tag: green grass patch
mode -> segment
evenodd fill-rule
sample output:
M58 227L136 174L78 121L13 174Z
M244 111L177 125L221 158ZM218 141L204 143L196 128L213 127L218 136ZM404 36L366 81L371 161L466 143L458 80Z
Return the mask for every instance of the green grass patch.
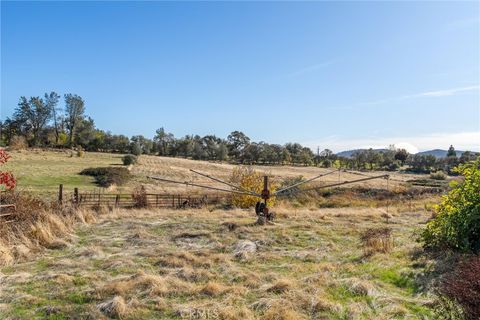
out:
M83 286L87 284L88 283L87 279L86 279L79 275L75 275L73 280L73 284L76 286Z
M7 274L7 275L12 274L16 271L18 270L13 266L5 266L7 267L3 267L1 270L2 273Z
M43 258L40 258L36 263L36 270L41 272L47 270L49 267L49 261Z
M107 167L116 167L122 164L121 159L122 155L103 153L95 153L87 152L84 157L70 157L70 151L61 151L57 152L47 151L29 150L27 151L14 151L10 152L11 158L9 162L4 165L3 169L10 171L14 174L18 181L17 186L18 190L24 190L33 192L37 194L54 196L58 191L59 184L64 184L64 192L73 192L73 188L77 187L82 191L90 191L97 187L93 177L83 176L78 173L84 169L93 165Z
M73 303L76 304L84 304L90 302L91 298L85 294L81 292L74 292L67 294L67 296L66 297L68 301Z
M416 291L416 286L414 280L408 275L399 272L393 269L385 269L379 270L377 272L378 279L384 282L392 284L399 288L408 290L408 292L413 293Z
M344 286L342 285L338 285L340 286L332 286L327 288L326 292L329 294L333 301L339 302L343 304L353 300L356 301L360 300L364 300L364 298L366 297L357 295L350 290Z

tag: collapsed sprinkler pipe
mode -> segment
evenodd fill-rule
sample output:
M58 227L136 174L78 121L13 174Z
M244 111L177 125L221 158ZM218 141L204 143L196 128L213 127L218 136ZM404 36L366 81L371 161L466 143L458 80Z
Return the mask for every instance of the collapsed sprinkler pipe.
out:
M337 172L339 170L334 170L317 176L312 178L292 185L279 190L274 193L274 195L277 195L285 191L300 185L305 184L321 177L326 176L333 173Z
M261 195L257 193L250 191L235 185L231 184L227 182L214 177L210 176L206 174L201 173L192 169L189 170L197 174L205 177L210 179L221 183L231 187L237 190L245 192L258 197L261 197Z
M256 194L252 194L252 193L234 190L230 190L214 187L202 185L197 184L188 182L183 182L172 180L157 177L147 176L147 178L171 183L184 184L184 185L198 187L208 189L225 192L241 194L253 196L261 198L261 196Z
M297 190L293 191L293 193L303 192L321 189L338 186L348 184L359 182L376 179L383 178L384 178L388 179L389 175L387 174L385 175L376 176L365 178L359 179L357 180L347 181L321 186L310 188L309 189Z

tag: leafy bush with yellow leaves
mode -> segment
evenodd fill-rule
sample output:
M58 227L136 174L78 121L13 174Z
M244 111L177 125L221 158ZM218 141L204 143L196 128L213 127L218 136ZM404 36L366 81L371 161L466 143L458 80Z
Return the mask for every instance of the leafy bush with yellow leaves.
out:
M464 252L472 252L476 253L480 252L480 156L477 160L458 166L455 170L459 175L463 176L463 180L459 182L453 181L451 184L452 189L447 195L442 196L442 202L436 208L436 215L427 225L421 236L425 247L442 249L447 248Z
M231 176L230 181L233 184L241 187L242 189L255 192L256 193L261 194L263 188L264 178L264 174L254 170L252 167L243 166L234 169ZM232 197L232 205L241 208L247 208L254 207L256 203L262 199L254 196L234 193ZM269 188L271 195L275 192L277 188L277 183L273 179L269 177ZM271 207L275 204L275 197L271 197L268 201L268 205Z

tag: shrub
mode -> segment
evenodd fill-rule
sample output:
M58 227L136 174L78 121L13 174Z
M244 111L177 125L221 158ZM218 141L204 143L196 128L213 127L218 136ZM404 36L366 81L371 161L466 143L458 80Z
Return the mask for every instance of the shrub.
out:
M77 157L83 157L85 153L82 147L80 145L77 149Z
M250 167L240 167L233 170L230 180L231 183L238 186L244 190L246 190L261 194L263 187L264 175ZM249 208L254 206L260 199L256 196L233 193L232 196L232 204L237 207L244 208ZM272 194L276 191L276 183L270 179L269 182L269 189ZM273 206L275 202L275 197L271 197L269 200L269 206Z
M389 164L388 163L387 170L390 171L395 171L399 169L400 167L400 166L397 162L393 162Z
M96 168L89 168L85 169L80 172L81 175L93 176L95 178L95 182L99 185L103 187L108 187L114 184L117 185L121 185L127 182L131 177L130 171L123 167L100 167Z
M24 136L13 136L10 141L9 145L10 149L15 150L19 150L26 149L28 146L26 139Z
M7 171L0 171L0 192L6 191L2 189L11 190L15 188L16 184L16 180L12 173ZM0 165L2 165L6 163L11 157L4 149L0 149Z
M122 157L122 161L124 165L131 165L136 163L137 161L137 156L136 156L132 154L128 154Z
M480 257L475 256L458 264L452 273L445 277L441 284L439 289L440 297L440 308L443 313L448 312L448 313L463 314L464 318L469 319L480 319L480 305L478 302L478 297L480 297ZM458 312L458 306L459 306L462 312Z
M426 227L421 236L421 240L426 248L448 248L463 252L467 252L471 251L476 252L480 251L480 162L480 157L475 161L458 167L454 170L464 177L464 180L460 182L454 181L451 184L452 190L446 195L442 197L442 202L435 207L436 212L436 216L428 222Z
M387 253L392 249L393 245L393 239L391 234L392 230L391 228L370 228L365 231L361 234L360 239L364 251L364 255L367 256L377 252Z
M36 252L43 247L54 248L64 243L61 238L72 232L73 223L77 222L90 223L96 219L91 212L86 210L74 210L71 206L67 205L60 206L55 202L51 202L24 192L12 192L4 192L0 198L0 204L15 204L15 209L8 212L4 209L0 213L12 213L7 217L0 217L0 265L10 264L16 260L27 258L31 258L31 253ZM27 250L18 251L14 249L18 245L22 245ZM13 223L4 223L4 220L9 220Z
M304 177L300 175L300 176L289 178L284 179L280 185L279 189L282 189L305 181ZM300 190L300 186L296 186L287 190L286 191L281 193L282 196L290 198L298 196L298 191Z
M134 155L138 156L142 154L142 150L141 146L137 143L136 143L132 145L131 149L131 153Z
M135 208L144 208L148 207L148 203L146 189L143 185L136 187L133 192L132 197L134 204Z
M436 298L437 299L434 308L435 319L442 320L466 320L466 316L465 316L461 306L453 300L442 294L438 294Z
M434 173L432 173L430 174L430 178L436 180L445 180L447 176L446 175L443 171L438 171Z

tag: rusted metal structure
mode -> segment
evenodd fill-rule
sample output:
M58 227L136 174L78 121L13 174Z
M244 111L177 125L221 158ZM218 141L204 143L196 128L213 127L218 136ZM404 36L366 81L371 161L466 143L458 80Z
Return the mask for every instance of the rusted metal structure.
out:
M265 175L263 178L263 190L259 193L252 191L214 177L191 169L190 171L194 173L230 187L232 189L227 189L199 184L186 181L183 182L159 177L148 176L148 178L164 182L179 184L223 192L253 196L259 198L259 200L256 204L255 208L255 212L258 217L258 223L261 224L274 220L275 214L271 212L268 206L268 201L271 197L283 195L288 190L290 195L297 193L321 189L333 187L382 178L389 179L389 175L387 174L346 181L330 184L303 189L298 189L299 186L306 184L325 176L335 173L340 172L340 169L327 172L306 180L291 185L271 193L269 186L269 177Z

